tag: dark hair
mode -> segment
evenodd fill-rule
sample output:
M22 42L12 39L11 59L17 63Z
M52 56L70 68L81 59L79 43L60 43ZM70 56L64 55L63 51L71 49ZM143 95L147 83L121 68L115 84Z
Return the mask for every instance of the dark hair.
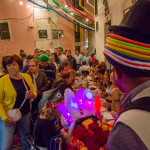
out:
M60 72L64 70L64 67L61 65L60 67L59 65L58 72Z
M90 67L94 64L90 61L89 64Z
M86 63L86 61L84 59L82 62L82 65L85 65Z
M27 60L30 60L34 58L34 56L32 55L28 55L27 58Z
M39 53L39 49L35 49L34 52L34 54L37 50Z
M27 57L26 53L23 53L19 55L23 58L26 58Z
M102 68L98 68L98 72L103 75L105 74L106 68L104 67L100 67Z
M95 59L92 65L92 67L97 67L95 66L99 65L99 61L96 59Z
M50 55L53 55L55 59L55 62L58 64L60 64L60 59L58 57L57 53L53 53Z
M7 67L5 67L9 64L13 63L13 61L16 61L18 64L20 69L22 69L23 65L23 63L22 59L19 55L15 54L11 55L8 55L3 57L2 60L2 65L5 70L7 70Z
M70 52L71 55L71 50L67 50L69 52Z
M22 50L21 48L20 52L24 52L23 48Z
M41 52L45 53L45 51L43 50L38 51Z
M92 52L91 57L94 57L94 53L93 54Z
M58 78L60 79L56 79L53 84L51 90L57 87L62 83L66 83L66 80L62 78Z
M64 67L66 67L70 64L66 62L62 63L63 68Z
M46 50L45 53L46 51L50 52L50 50Z

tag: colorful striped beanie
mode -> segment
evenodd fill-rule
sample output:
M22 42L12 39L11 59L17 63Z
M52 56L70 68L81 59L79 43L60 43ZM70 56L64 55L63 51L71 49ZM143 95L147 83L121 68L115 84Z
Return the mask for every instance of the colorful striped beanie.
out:
M139 1L135 3L129 11L124 17L120 25L118 26L114 26L110 27L109 31L111 31L107 35L105 48L104 50L104 54L106 58L113 66L129 75L134 76L150 76L150 1L148 0L139 0ZM138 19L141 18L141 20Z

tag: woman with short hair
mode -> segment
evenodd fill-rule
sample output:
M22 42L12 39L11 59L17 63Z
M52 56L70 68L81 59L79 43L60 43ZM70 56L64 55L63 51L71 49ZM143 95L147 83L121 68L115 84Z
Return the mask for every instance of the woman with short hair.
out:
M36 93L33 86L31 77L29 75L22 73L19 72L23 65L23 63L21 57L15 54L11 55L8 55L2 58L2 65L5 70L6 70L8 74L7 74L1 78L0 79L0 150L7 150L11 149L12 139L13 141L14 133L17 125L22 139L23 150L28 150L29 148L26 142L25 137L27 134L30 134L30 102L29 104L30 99L34 99L36 97ZM13 118L8 115L8 111L9 111L13 109L19 109L19 108L23 102L24 100L25 102L23 105L20 110L22 115L21 119L15 122Z

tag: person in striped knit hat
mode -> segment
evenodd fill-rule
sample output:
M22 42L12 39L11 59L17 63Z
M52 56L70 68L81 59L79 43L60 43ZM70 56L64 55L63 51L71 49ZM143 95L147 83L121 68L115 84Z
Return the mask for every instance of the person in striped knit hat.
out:
M138 0L124 17L119 26L111 26L107 35L106 43L104 51L105 58L114 66L114 76L115 82L119 89L126 94L126 98L122 101L120 110L117 115L115 119L115 123L109 136L107 143L107 150L150 150L150 130L149 126L150 122L150 0Z

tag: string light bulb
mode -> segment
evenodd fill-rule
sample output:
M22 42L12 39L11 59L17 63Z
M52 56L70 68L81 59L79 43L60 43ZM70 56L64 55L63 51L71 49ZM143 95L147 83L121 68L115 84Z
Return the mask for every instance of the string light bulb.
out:
M69 13L72 15L73 15L73 12Z
M28 3L27 7L30 8L31 7Z
M20 5L23 5L23 3L24 2L20 1Z
M87 22L90 20L87 18L86 21Z
M65 5L65 9L66 8L69 6Z

